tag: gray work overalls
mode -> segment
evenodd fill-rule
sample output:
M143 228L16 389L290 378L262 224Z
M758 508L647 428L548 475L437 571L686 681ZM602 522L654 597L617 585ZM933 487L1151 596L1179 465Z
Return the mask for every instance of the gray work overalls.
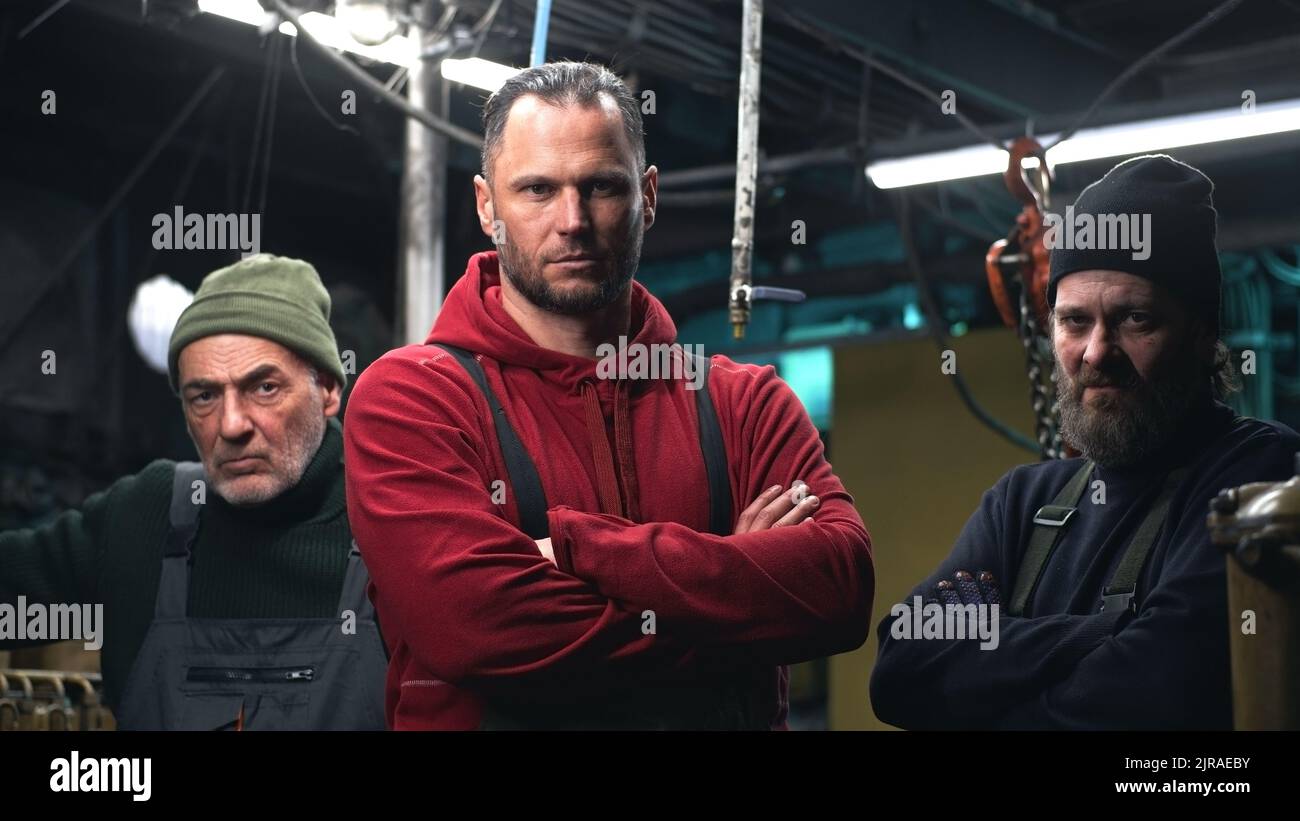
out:
M369 576L353 541L336 618L217 619L187 617L191 545L198 529L201 506L192 502L192 482L204 478L202 464L190 462L176 465L170 513L170 524L153 620L133 664L115 715L121 730L204 730L385 729L384 689L387 658L371 604L366 595ZM355 619L345 620L345 611L351 611Z

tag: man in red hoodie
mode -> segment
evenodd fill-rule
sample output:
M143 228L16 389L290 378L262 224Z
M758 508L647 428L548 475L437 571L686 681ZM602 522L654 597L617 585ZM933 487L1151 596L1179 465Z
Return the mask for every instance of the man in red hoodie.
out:
M372 593L390 651L386 717L393 728L558 727L785 728L787 711L787 665L854 649L868 636L874 581L869 537L801 404L771 367L745 366L718 355L696 378L663 305L633 279L656 204L657 169L646 167L639 102L613 73L590 63L554 63L520 72L487 102L482 176L474 178L481 227L499 251L476 254L449 295L426 343L393 350L361 374L351 399L345 433L349 519L373 580ZM734 504L713 512L702 426L714 409L726 459L713 474ZM596 358L615 345L628 351L667 350L673 367L641 373Z

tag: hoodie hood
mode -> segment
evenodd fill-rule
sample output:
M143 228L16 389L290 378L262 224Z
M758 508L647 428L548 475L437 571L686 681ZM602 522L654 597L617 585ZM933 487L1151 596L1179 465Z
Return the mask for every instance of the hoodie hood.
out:
M502 303L498 254L494 251L479 252L470 258L464 276L451 288L426 342L450 344L493 359L500 363L524 367L541 372L547 380L570 385L595 376L598 360L574 356L538 346L506 311ZM673 344L677 338L675 325L663 305L639 283L633 280L628 344Z

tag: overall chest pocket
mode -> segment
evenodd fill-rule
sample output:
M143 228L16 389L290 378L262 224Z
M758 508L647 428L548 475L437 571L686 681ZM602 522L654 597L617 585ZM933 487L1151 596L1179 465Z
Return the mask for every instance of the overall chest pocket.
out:
M261 665L240 661L232 663L200 663L188 668L181 686L180 730L278 730L311 729L314 723L312 707L313 697L320 682L319 665L307 662L290 664L277 663Z

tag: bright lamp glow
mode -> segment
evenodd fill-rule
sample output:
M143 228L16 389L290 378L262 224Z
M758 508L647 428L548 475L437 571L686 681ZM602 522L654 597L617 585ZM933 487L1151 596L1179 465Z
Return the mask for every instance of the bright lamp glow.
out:
M1300 99L1258 104L1251 113L1239 107L1168 117L1082 130L1070 139L1051 149L1047 155L1049 166L1117 156L1129 155L1300 130ZM867 166L866 174L877 187L887 189L966 178L1004 172L1008 153L988 145L977 145L958 149L874 162ZM1045 144L1052 142L1057 135L1051 134L1038 138Z
M331 47L385 62L410 67L418 60L418 50L407 36L393 35L379 46L362 45L355 38L360 32L350 30L346 20L341 22L334 17L316 12L307 12L300 17L306 30L321 42ZM511 76L517 73L518 69L478 58L465 59L443 59L440 72L445 79L494 92ZM256 0L199 0L199 7L201 11L261 27L269 16ZM293 37L297 32L291 23L283 22L278 30ZM373 36L376 32L361 36Z
M142 283L137 289L128 310L128 327L136 350L152 369L163 374L168 373L168 351L172 332L180 315L192 302L194 295L183 286L164 275L158 275Z
M409 38L396 34L380 45L374 46L363 45L354 38L346 25L334 17L317 12L308 12L299 16L305 29L320 42L333 48L353 53L379 61L410 67L418 58L418 50ZM202 11L260 27L269 17L256 0L199 0L199 7ZM296 35L296 30L292 24L286 21L279 26L279 32L292 36Z
M461 83L491 92L495 92L511 77L521 70L478 58L469 59L446 59L442 61L441 68L442 77L450 81Z
M335 16L345 27L356 41L366 46L377 46L387 41L396 34L399 23L390 13L385 0L339 0L335 7Z

